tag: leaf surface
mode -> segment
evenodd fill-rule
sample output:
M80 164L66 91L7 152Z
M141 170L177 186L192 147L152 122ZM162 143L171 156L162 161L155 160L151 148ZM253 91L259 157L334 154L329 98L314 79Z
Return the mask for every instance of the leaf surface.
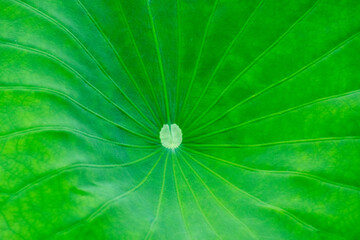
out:
M359 239L360 207L360 82L359 78L360 46L360 5L359 1L311 0L294 1L280 0L133 0L70 0L66 1L34 0L0 0L0 239L38 239L274 239L314 240L327 239ZM167 149L160 141L168 141ZM166 129L160 140L160 131Z

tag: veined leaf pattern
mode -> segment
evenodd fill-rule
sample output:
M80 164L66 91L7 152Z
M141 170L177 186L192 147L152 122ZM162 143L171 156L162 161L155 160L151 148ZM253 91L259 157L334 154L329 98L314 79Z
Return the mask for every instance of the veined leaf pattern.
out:
M311 0L294 1L276 0L132 0L70 0L66 1L34 0L0 0L0 224L0 238L12 240L29 239L202 239L315 239L359 239L360 207L360 82L359 78L360 20L360 5L359 1Z

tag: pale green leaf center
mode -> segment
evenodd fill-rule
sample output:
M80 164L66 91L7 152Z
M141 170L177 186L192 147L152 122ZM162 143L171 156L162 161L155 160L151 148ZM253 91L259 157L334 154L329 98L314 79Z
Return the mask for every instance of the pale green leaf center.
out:
M182 140L182 132L178 125L177 124L173 124L169 125L168 124L164 124L160 132L160 137L161 143L165 148L172 149L176 149L181 144Z

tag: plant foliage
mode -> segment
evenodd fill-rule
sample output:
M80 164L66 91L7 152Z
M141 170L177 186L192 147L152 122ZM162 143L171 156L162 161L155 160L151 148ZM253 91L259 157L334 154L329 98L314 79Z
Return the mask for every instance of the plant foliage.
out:
M130 0L0 0L0 240L32 239L109 239L234 239L285 240L360 239L360 78L360 2L355 0ZM172 150L162 146L159 134L165 124L164 137ZM171 135L172 124L176 124L176 136Z

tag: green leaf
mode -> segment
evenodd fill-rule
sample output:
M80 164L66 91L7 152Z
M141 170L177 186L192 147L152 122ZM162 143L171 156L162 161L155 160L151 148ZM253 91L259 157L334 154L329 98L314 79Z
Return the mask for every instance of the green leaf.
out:
M0 239L10 240L27 239L100 239L234 239L285 240L360 239L360 79L360 2L356 0L253 0L70 0L62 1L40 0L0 0Z

